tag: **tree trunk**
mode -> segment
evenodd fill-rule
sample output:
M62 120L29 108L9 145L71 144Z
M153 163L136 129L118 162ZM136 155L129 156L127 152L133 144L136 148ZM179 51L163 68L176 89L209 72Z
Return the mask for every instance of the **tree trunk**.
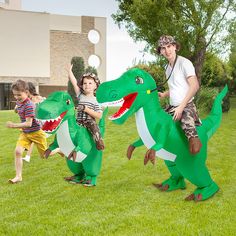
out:
M202 37L197 40L197 42L198 48L197 48L195 53L192 58L193 63L195 67L196 74L199 81L199 84L201 84L201 76L203 67L204 59L205 61L206 49L206 41L204 37Z

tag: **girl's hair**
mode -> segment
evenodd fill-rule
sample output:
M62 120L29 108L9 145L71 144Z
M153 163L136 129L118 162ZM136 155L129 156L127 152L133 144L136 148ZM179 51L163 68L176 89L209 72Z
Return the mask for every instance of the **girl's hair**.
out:
M84 94L83 85L84 78L95 80L93 81L96 83L97 87L94 92L96 94L95 92L98 87L99 87L100 83L100 81L96 74L92 73L86 73L82 75L78 83L78 85L82 93Z
M28 82L29 91L31 95L36 96L40 95L37 93L35 85L31 82Z
M27 82L23 80L18 80L11 85L11 90L15 90L21 92L25 92L29 91L29 87Z

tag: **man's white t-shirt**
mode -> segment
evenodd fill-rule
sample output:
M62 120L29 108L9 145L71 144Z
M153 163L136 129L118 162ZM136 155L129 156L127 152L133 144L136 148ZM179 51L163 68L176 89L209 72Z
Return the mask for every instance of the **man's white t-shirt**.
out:
M190 76L196 76L195 69L191 61L181 56L178 56L174 69L168 81L169 91L170 105L175 106L179 106L185 97L187 93L189 88L189 83L188 85L187 78ZM171 72L172 68L169 64L166 69L166 78L167 76L167 79Z

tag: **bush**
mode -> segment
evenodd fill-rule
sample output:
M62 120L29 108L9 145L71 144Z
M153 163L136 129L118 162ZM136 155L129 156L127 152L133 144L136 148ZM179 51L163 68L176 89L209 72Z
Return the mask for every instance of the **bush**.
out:
M218 89L217 88L203 87L203 85L200 89L200 90L195 97L195 102L198 109L204 112L209 112L211 110L214 100L218 93Z
M223 88L207 87L202 86L200 90L195 97L195 101L197 108L203 112L210 112L215 98L218 94ZM223 112L225 112L229 111L230 107L229 93L228 93L223 100L222 109Z

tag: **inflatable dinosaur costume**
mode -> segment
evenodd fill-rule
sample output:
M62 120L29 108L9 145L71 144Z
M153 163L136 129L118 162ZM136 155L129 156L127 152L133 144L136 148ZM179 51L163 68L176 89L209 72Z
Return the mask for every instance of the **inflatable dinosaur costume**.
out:
M36 118L41 120L45 123L42 128L47 134L56 134L54 141L49 147L49 151L59 147L61 151L67 158L66 160L69 168L75 176L74 183L81 183L88 186L95 186L97 178L101 168L102 158L102 151L97 150L94 142L90 134L85 127L79 126L76 122L74 105L71 97L68 93L60 91L61 92L55 92L49 95L48 98L38 105L36 109ZM104 121L107 109L103 112L103 116L99 123L100 130L103 137L105 121Z
M154 162L156 156L164 159L171 175L170 178L160 184L155 184L155 186L164 191L170 191L178 189L185 189L185 183L184 178L188 179L191 183L197 186L196 190L185 199L199 201L208 199L216 193L219 189L218 185L211 178L205 163L207 156L207 143L210 137L213 135L220 124L222 116L222 110L221 105L223 97L226 95L228 89L226 86L215 99L210 115L206 119L202 121L202 125L197 127L197 131L202 144L201 150L198 154L193 155L189 152L188 141L178 122L173 121L172 117L163 110L160 105L157 92L152 90L156 88L156 83L149 73L139 69L135 68L129 70L122 75L118 79L103 83L98 89L96 95L98 102L102 103L113 102L119 100L124 100L123 104L119 111L112 115L110 119L117 124L122 124L131 116L135 114L136 123L139 139L129 146L126 154L130 160L133 150L137 147L144 145L149 149L145 154L144 165L150 160Z

